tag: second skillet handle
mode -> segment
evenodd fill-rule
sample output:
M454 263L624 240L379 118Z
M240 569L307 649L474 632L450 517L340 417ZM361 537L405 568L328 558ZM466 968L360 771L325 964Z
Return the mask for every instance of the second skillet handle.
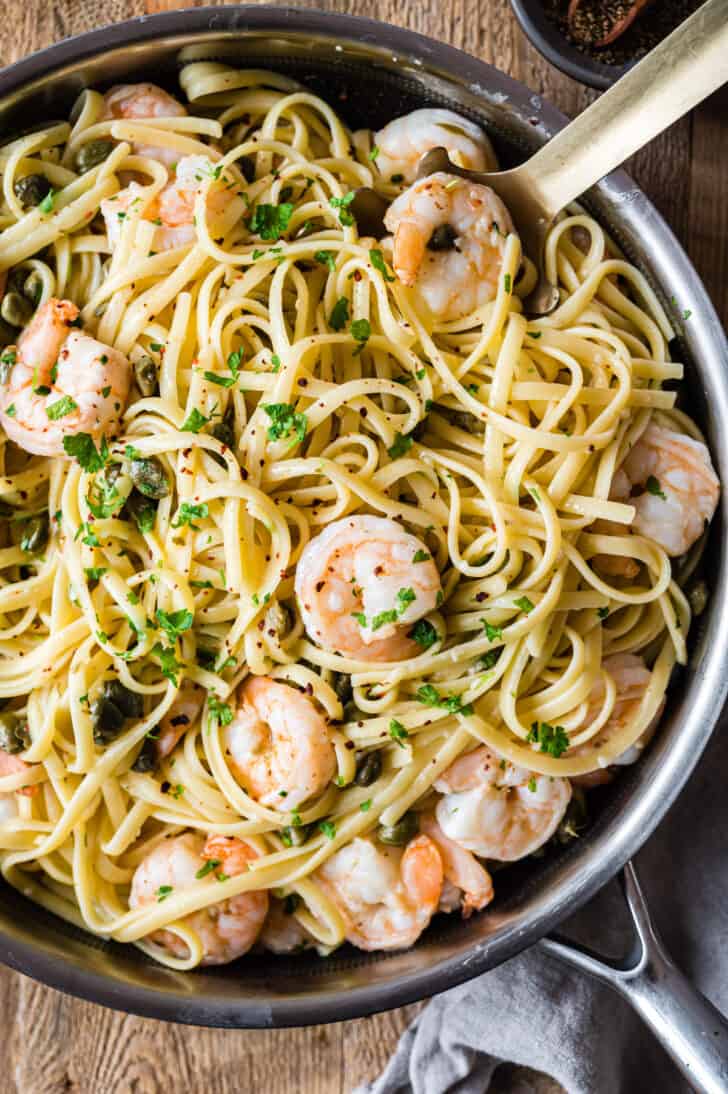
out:
M541 149L523 167L543 203L554 215L579 196L728 80L728 0L709 0L614 85Z
M547 952L588 973L617 990L633 1007L660 1042L692 1087L702 1094L725 1094L728 1089L728 1021L704 996L695 989L673 963L653 925L633 867L628 863L621 879L638 938L636 963L629 967L618 967L609 964L587 950L554 938L543 939L540 944Z

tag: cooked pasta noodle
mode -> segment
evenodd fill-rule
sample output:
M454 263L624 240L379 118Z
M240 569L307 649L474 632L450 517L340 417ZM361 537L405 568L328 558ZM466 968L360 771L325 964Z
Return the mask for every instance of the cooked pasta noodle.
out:
M133 943L176 969L230 959L260 939L273 950L314 943L324 953L347 939L370 949L413 942L438 906L483 907L492 894L486 862L523 857L550 838L565 815L574 783L600 781L644 746L663 707L673 665L685 662L691 609L667 554L698 553L718 488L696 425L674 406L683 367L669 357L672 329L651 286L589 215L574 206L551 229L544 260L561 299L551 316L529 319L523 305L537 275L499 204L481 239L483 190L444 176L413 183L417 157L453 127L444 116L404 162L408 121L380 134L384 177L372 133L351 133L329 105L285 76L196 62L180 73L188 110L147 84L128 100L84 91L69 120L18 137L1 147L0 264L4 321L20 308L65 326L48 380L26 334L4 327L0 563L0 807L0 850L4 879L51 911L105 938ZM385 237L360 231L354 193L364 186L391 202ZM68 354L79 356L87 351L64 414L53 399ZM390 892L355 904L356 871L380 872ZM453 155L464 166L479 132L471 121ZM439 186L438 225L407 203L430 201ZM478 870L479 898L462 879L462 868ZM660 533L661 523L678 526L678 551ZM493 160L485 135L476 167Z

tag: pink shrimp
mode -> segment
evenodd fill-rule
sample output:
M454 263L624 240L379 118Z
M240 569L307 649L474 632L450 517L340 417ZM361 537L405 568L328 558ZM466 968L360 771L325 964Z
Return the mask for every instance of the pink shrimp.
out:
M335 522L308 543L298 562L295 587L303 622L310 637L324 648L364 661L400 660L417 655L422 649L407 635L413 625L436 606L441 595L440 574L423 543L392 519L372 516L350 516Z
M19 338L17 347L7 347L2 356L11 362L9 376L0 389L0 421L9 439L31 453L47 456L65 456L64 439L80 433L88 433L96 440L117 430L130 388L131 366L123 354L75 328L79 310L71 301L52 298L40 307Z
M159 901L159 891L190 888L201 883L200 873L210 863L230 878L244 872L257 855L249 846L236 838L210 835L207 839L191 832L158 843L141 862L133 875L129 900L130 908L135 909ZM241 893L227 900L216 902L184 917L182 922L198 934L203 948L202 965L226 964L245 954L258 938L268 911L268 896L265 890ZM161 946L177 958L185 958L188 954L187 945L171 931L163 929L151 933L148 940Z
M140 120L186 116L187 110L181 103L155 84L149 83L115 85L105 95L105 118ZM180 155L175 149L139 144L135 144L131 147L136 154L154 159L169 166L173 165Z
M420 831L431 838L437 846L442 860L445 882L450 885L447 893L444 886L441 900L441 911L452 911L460 904L463 917L467 919L473 911L480 910L490 903L494 895L493 883L490 875L473 854L446 836L432 815L421 815L420 820Z
M373 840L357 838L337 851L320 869L316 875L335 903L345 922L345 938L363 950L381 950L405 948L414 944L437 910L443 886L443 862L436 844L427 835L418 835L404 849L374 844Z

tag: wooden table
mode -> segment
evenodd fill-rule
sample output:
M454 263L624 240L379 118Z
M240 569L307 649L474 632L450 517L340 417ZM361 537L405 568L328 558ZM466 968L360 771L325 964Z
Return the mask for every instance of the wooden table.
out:
M273 1032L236 1032L193 1029L134 1018L71 999L2 968L0 972L0 1003L5 1032L0 1041L0 1092L28 1094L147 1094L158 1091L215 1094L256 1091L266 1094L338 1094L379 1073L402 1032L419 1008L411 1007L365 1020L304 1030ZM728 139L728 96L726 88L640 153L631 165L632 173L675 230L704 280L724 322L728 319ZM512 17L507 0L305 0L297 6L325 8L378 18L408 27L454 45L498 66L573 116L584 108L595 94L556 72L527 42ZM199 5L165 0L5 0L0 27L0 63L5 64L68 35L149 12ZM498 1085L502 1091L512 1088L513 1072L505 1068Z

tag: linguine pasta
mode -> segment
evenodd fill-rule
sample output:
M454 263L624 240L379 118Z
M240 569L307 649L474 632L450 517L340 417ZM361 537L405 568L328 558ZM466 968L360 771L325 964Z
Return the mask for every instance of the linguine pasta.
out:
M5 880L56 914L105 938L135 943L171 967L193 968L205 954L190 914L262 888L288 903L305 935L325 952L346 938L346 915L317 871L341 849L433 806L435 783L458 757L480 746L537 777L568 779L603 773L645 738L662 708L673 665L685 662L690 610L663 545L634 529L634 498L610 499L613 479L649 423L700 440L696 425L674 406L683 367L669 358L670 325L652 288L588 214L574 207L552 228L546 250L546 270L561 292L557 310L536 320L523 312L536 272L513 233L503 237L495 297L462 316L438 320L394 272L392 238L365 237L350 210L352 192L370 186L390 202L407 187L380 172L372 133L351 133L329 105L285 76L196 62L180 73L189 112L176 116L107 118L102 94L86 90L70 118L16 138L1 148L0 271L36 289L36 307L56 297L77 304L83 329L130 360L137 377L115 434L55 458L31 454L7 440L0 449L0 491L7 515L0 552L0 697L26 730L18 769L0 776L2 802L13 802L0 828L0 853ZM327 647L307 633L293 583L305 546L336 521L362 513L391 519L419 540L440 574L441 596L415 632L411 657L373 661ZM235 774L226 742L242 681L260 675L301 690L327 722L336 760L333 780L295 809L263 803ZM156 900L130 908L129 889L136 869L163 840L186 832L239 838L255 853L248 869L231 877L211 866L187 886L160 886ZM147 216L179 160L205 156L196 181L193 240L160 249L161 220ZM627 718L612 719L620 695L604 660L624 653L642 657L650 677ZM99 695L110 680L135 695L134 711L114 733L99 731ZM160 728L187 687L200 701L169 755L155 753ZM153 458L169 486L163 497L131 501L132 463ZM18 197L16 182L34 172L46 176L51 195L28 209ZM79 154L92 142L108 142L106 158L79 173ZM356 775L374 751L379 772L368 785ZM49 533L38 550L26 541L48 514ZM183 945L172 949L150 936L164 927Z

